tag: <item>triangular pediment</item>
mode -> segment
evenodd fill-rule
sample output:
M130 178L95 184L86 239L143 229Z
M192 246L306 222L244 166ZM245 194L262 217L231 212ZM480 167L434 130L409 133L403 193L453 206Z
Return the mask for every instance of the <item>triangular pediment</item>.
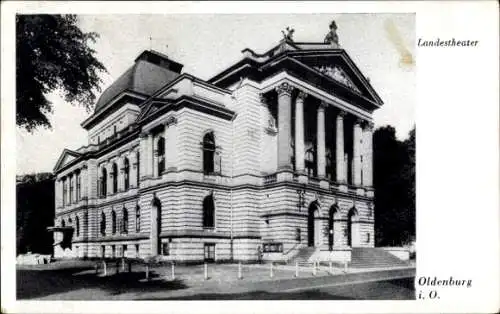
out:
M327 51L315 50L317 51L305 50L300 50L289 53L289 56L295 60L296 62L329 79L353 92L366 98L379 105L383 103L381 99L371 85L368 79L362 73L345 51L341 49L332 49Z
M171 100L154 98L156 99L153 99L143 107L142 111L137 120L137 121L141 121L152 115L163 107L172 103Z
M81 156L81 154L67 149L64 149L59 158L54 168L54 172L55 172L71 162Z

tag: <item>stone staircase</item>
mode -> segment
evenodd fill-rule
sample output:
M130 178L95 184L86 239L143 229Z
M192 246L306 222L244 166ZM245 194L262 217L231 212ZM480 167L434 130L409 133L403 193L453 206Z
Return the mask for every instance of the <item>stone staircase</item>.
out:
M298 252L293 258L288 261L289 264L295 264L297 261L300 265L301 264L309 263L309 258L315 253L316 249L315 247L303 247L298 250Z
M409 266L409 263L398 258L380 248L352 248L351 262L348 266L355 268L385 268L403 266Z

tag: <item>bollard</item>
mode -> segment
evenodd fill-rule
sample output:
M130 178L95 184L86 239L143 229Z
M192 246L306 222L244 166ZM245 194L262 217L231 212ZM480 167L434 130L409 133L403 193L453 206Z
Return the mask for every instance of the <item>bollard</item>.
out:
M171 270L172 280L175 280L175 266L173 262L172 262L171 266Z
M128 272L131 273L132 271L132 263L130 260L128 263Z
M206 263L204 263L204 280L208 280L208 264Z
M270 277L273 278L274 277L273 270L273 262L271 262L270 267Z
M116 260L115 265L116 269L115 274L118 274L119 272L119 260Z
M348 266L347 265L347 261L344 261L344 272L347 272Z
M122 263L121 264L122 272L125 272L125 258L122 258L121 261Z
M149 281L149 266L150 265L146 264L146 268L145 277L146 281Z
M95 269L96 275L98 275L98 271L99 267L98 269L98 263L95 263Z
M299 265L298 261L296 261L295 270L295 277L299 277Z
M329 272L332 273L333 271L332 265L332 261L329 261Z
M107 266L106 261L103 261L104 276L107 276Z
M313 276L316 276L316 261L314 261L313 264L313 273L312 271Z
M240 261L238 264L238 279L242 279L242 266Z

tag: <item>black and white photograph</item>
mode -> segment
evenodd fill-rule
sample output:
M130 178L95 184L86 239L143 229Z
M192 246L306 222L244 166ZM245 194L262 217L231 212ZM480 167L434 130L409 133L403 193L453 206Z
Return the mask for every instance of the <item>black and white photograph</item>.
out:
M429 230L446 224L438 214L434 223L429 218L429 185L421 184L442 176L455 180L444 166L425 167L443 160L442 146L435 160L429 160L429 137L429 127L443 111L435 106L433 115L417 108L419 82L420 50L450 51L479 49L483 41L477 38L437 38L417 36L418 13L413 10L380 11L360 10L300 12L184 12L178 11L124 12L72 10L62 9L11 13L12 62L13 120L10 174L15 174L10 223L12 250L12 295L16 301L170 301L179 306L179 301L226 300L261 301L369 301L440 302L449 290L472 291L481 281L464 273L433 271L429 264L440 257L428 257ZM443 250L457 247L452 234L445 231L431 239L452 244ZM441 132L449 134L453 129L446 126L447 119L441 118ZM421 48L418 42L433 43ZM6 192L2 174L2 195ZM5 132L1 144L5 152Z
M413 120L415 61L412 54L416 19L413 14L342 14L334 15L108 15L16 15L17 55L17 124L21 127L17 184L17 297L21 299L81 300L100 299L410 299L414 298L413 279L415 272L415 131ZM40 290L44 280L55 284ZM51 142L49 151L39 149Z

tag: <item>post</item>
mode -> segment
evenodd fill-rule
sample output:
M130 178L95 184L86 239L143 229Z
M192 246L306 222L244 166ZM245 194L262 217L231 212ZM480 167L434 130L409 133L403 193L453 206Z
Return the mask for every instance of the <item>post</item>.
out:
M149 281L149 264L146 264L145 276L145 280L148 281Z
M271 262L270 267L270 278L273 278L274 277L273 270L273 262Z
M97 276L98 274L98 269L99 271L98 264L99 263L95 263L95 271Z
M208 280L208 264L206 263L204 263L204 280Z
M332 261L329 261L329 272L332 273L333 272L332 265Z
M313 264L313 268L312 272L313 276L316 276L316 261L314 261Z
M122 263L121 264L122 272L125 272L125 258L122 258L121 261Z
M242 266L240 261L238 264L238 279L242 279Z
M295 277L299 277L299 265L298 261L296 261L295 268Z
M345 261L344 262L344 272L347 272L348 267L347 264L349 262Z
M173 261L171 265L171 270L172 280L175 280L175 266Z

